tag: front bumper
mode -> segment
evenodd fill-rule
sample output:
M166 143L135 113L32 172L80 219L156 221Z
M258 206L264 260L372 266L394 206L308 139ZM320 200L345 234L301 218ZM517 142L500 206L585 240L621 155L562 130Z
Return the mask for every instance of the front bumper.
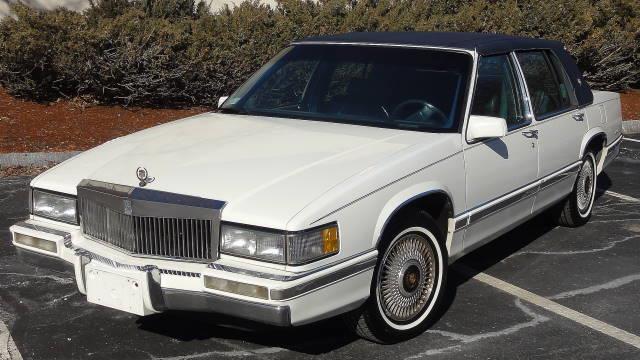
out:
M87 294L90 273L104 273L135 280L137 288L140 283L141 302L130 310L127 303L115 308L143 315L170 310L180 310L221 313L236 317L279 326L300 325L325 318L357 308L368 298L371 278L377 257L377 251L371 251L319 268L298 273L268 272L251 270L217 262L206 264L189 263L165 259L137 258L84 238L79 229L46 221L30 220L11 226L12 240L21 259L45 268L67 271L74 274L79 292L88 296L89 301L101 296L110 296L103 288L111 285L94 284ZM211 289L206 286L205 278L216 278L224 282L244 284L268 289L266 298L255 298L240 294ZM45 250L16 241L16 237L24 236L56 242L55 251Z

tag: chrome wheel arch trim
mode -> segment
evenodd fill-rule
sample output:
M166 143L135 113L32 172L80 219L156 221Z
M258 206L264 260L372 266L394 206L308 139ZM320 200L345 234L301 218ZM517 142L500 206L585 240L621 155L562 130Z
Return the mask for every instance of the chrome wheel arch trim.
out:
M406 206L412 202L428 196L430 195L439 194L446 196L451 204L452 208L454 212L455 206L452 194L446 187L440 184L436 185L434 184L431 189L408 196L402 192L391 198L383 208L376 224L376 228L374 230L374 239L373 248L377 248L382 240L382 237L390 222L393 217ZM391 209L388 214L384 214L386 209ZM417 184L413 187L418 187L424 184ZM447 232L442 235L446 236Z
M580 146L580 150L579 155L581 159L585 154L586 149L589 143L595 138L599 136L604 136L605 140L605 144L602 146L611 146L607 145L608 141L607 136L605 130L598 126L590 129L586 133L583 138Z

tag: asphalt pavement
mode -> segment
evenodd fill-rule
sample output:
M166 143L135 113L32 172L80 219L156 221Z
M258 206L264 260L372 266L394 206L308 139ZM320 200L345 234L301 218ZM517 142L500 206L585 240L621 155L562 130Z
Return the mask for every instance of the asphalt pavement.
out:
M30 359L210 359L229 358L300 359L312 357L320 359L530 359L640 359L640 141L623 140L621 155L598 179L599 194L596 200L591 221L583 227L572 229L551 226L544 216L537 217L459 261L450 273L447 297L436 324L421 336L400 344L383 346L362 340L345 331L340 320L334 319L298 328L279 328L241 321L220 315L182 312L169 312L146 317L139 317L87 303L85 297L77 292L72 274L49 271L18 262L11 242L8 226L27 217L27 193L29 177L0 179L0 339L10 344L0 344L0 359L7 357ZM7 351L15 343L14 352Z

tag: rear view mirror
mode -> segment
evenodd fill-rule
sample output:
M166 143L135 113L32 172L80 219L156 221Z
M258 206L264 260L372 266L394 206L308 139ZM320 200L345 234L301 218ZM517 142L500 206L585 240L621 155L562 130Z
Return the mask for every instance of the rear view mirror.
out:
M507 127L506 120L502 118L488 116L470 115L467 130L467 140L472 141L491 138L497 138L505 136L507 132Z
M223 96L219 98L218 103L218 107L219 109L228 98L230 96Z

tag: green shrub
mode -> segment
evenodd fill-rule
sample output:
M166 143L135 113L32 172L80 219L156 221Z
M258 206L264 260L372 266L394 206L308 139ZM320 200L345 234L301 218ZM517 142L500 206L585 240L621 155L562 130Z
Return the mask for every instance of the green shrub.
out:
M73 93L78 84L77 80L79 76L73 72L73 64L69 68L69 63L75 62L85 57L83 42L87 37L87 29L84 17L77 13L64 10L58 10L43 12L36 12L22 5L17 5L12 8L16 15L16 19L8 17L0 21L0 82L15 94L37 98L53 96L65 96Z
M640 3L634 0L533 0L525 2L513 0L338 0L280 0L274 8L261 4L256 0L245 1L238 6L211 12L202 0L94 0L90 9L81 14L65 10L38 11L19 4L13 6L14 17L0 19L0 84L16 95L43 100L51 100L61 97L86 96L107 103L173 105L177 103L213 105L219 96L228 95L270 58L292 41L312 35L357 31L464 31L504 33L561 40L577 59L593 88L617 90L640 85Z

